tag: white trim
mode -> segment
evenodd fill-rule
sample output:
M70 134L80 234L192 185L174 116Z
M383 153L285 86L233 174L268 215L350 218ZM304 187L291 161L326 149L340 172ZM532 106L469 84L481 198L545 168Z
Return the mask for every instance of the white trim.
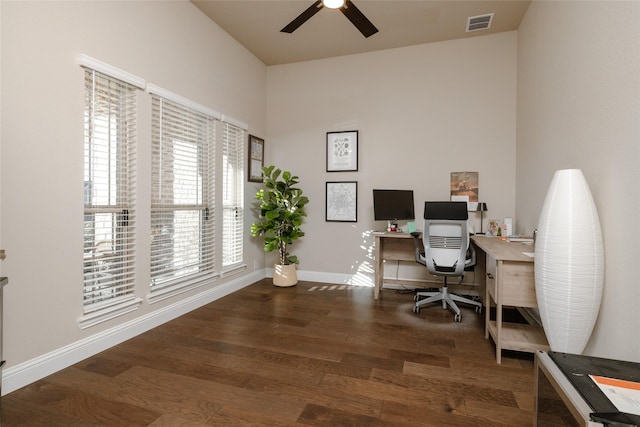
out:
M228 123L242 129L246 131L248 131L248 124L245 123L227 115L223 114L221 117L221 121Z
M373 288L374 283L373 274L368 275L360 274L355 275L321 272L298 270L297 273L298 280L305 281L338 284L345 284L357 286L369 287ZM266 277L273 278L274 269L272 268L266 268Z
M84 329L136 310L139 308L143 300L140 298L133 298L125 302L100 310L81 316L78 320L79 328Z
M177 94L153 84L147 82L146 91L150 94L155 95L176 103L196 111L207 116L220 120L222 116L220 113L210 108Z
M206 285L212 285L220 274L218 273L212 273L202 277L178 282L172 285L153 291L147 295L147 300L150 305L166 299Z
M264 270L259 270L253 273L225 283L135 319L105 331L95 334L76 342L22 363L3 370L2 375L2 395L5 395L65 368L160 325L254 283L264 278Z
M235 264L231 266L225 267L228 269L223 269L223 270L220 275L221 278L223 278L238 274L247 269L247 265L243 263L240 264Z
M84 54L78 54L77 61L79 65L94 70L130 84L141 89L145 89L145 80L142 78L110 65Z

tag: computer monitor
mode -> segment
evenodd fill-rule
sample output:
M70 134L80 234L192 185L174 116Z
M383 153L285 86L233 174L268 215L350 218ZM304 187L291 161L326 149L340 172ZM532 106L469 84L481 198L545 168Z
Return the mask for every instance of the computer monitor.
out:
M373 189L374 219L377 221L384 220L388 221L388 227L393 221L402 220L415 220L413 190L399 190Z

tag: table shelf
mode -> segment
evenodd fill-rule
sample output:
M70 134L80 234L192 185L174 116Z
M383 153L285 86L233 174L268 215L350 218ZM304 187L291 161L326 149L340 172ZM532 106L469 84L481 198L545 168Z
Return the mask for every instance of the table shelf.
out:
M536 325L516 323L502 322L501 335L501 339L502 349L512 350L532 353L539 350L545 351L549 350L549 346L543 330ZM488 326L488 331L493 340L497 342L498 330L498 326L496 321L489 321Z

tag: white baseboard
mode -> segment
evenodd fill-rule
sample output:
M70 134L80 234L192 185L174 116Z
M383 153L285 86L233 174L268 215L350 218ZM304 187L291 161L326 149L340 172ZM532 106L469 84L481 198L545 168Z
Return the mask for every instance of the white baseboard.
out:
M34 382L129 339L180 316L267 277L265 270L258 270L252 273L230 281L155 311L112 328L22 363L3 370L2 375L2 396Z
M297 274L299 281L305 281L336 284L347 284L357 286L373 287L373 275L364 275L358 274L354 275L346 274L333 273L298 270ZM273 277L274 268L267 268L267 277Z

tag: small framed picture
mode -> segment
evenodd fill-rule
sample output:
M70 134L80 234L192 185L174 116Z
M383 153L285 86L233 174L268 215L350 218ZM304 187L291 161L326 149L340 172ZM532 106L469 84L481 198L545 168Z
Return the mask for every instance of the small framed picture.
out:
M357 181L349 181L347 182L326 182L326 222L357 222Z
M353 131L333 132L327 132L326 149L326 172L354 171L358 171L358 130Z
M248 178L248 181L253 182L263 182L262 169L264 165L264 139L249 134Z

